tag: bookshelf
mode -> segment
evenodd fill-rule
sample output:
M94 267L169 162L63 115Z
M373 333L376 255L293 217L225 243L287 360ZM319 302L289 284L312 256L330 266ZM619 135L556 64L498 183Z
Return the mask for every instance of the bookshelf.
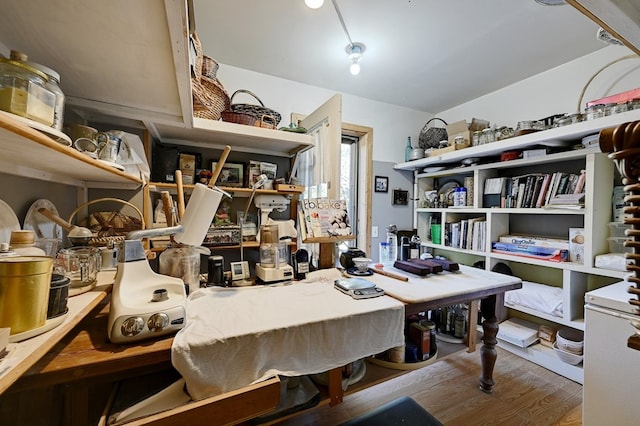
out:
M435 254L443 255L457 262L490 270L500 263L507 265L515 274L524 280L562 288L563 314L559 317L527 308L509 305L508 313L537 323L550 325L555 328L568 327L584 330L584 295L587 291L622 280L626 272L595 267L595 256L608 252L609 224L612 220L612 206L613 186L621 184L621 178L612 160L596 146L577 149L583 137L598 133L601 129L640 119L640 110L620 114L516 137L481 146L472 147L429 158L398 164L395 169L414 170L414 225L423 243ZM550 199L543 200L540 205L507 207L502 200L489 202L484 195L485 182L493 180L509 181L518 176L562 173L579 177L584 170L584 205L550 205ZM583 228L585 237L583 262L558 262L492 251L492 243L509 234L530 235L569 240L569 228ZM473 187L465 207L427 203L425 192L448 190L456 186ZM453 244L447 230L450 224L483 223L486 235L481 243ZM569 368L550 350L546 356L528 356L535 351L518 351L523 356L573 380L582 381L582 368ZM499 152L517 149L523 150L546 145L554 146L553 153L529 158L506 161L499 161ZM431 223L436 220L440 225L439 244L433 243ZM460 167L461 160L469 157L479 157L480 161L471 166ZM446 166L441 171L431 166ZM559 150L560 145L567 148L563 151Z

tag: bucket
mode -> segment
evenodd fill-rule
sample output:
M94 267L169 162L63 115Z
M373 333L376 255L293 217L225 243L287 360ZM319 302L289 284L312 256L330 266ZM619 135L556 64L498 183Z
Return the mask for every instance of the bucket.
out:
M63 314L67 311L67 304L70 282L69 278L61 274L52 274L50 285L49 299L48 300L47 319L55 318Z
M0 328L10 327L12 335L32 330L45 325L46 320L50 286L53 264L53 258L42 256L19 256L0 258Z

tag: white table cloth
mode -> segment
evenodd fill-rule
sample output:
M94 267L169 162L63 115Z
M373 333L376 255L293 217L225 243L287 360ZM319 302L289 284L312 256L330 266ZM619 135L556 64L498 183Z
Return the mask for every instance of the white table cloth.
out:
M385 293L397 299L407 303L416 303L432 301L482 290L490 290L505 285L521 282L520 278L488 271L482 269L460 265L460 272L443 272L435 274L430 274L423 277L400 270L393 267L385 267L384 269L395 274L408 277L409 281L403 281L378 274L365 278L385 290Z
M319 373L342 366L361 358L404 344L404 304L388 296L356 300L333 288L334 279L342 277L337 270L331 269L309 274L310 278L293 284L231 288L212 287L199 290L190 295L187 307L187 321L185 327L177 333L172 346L172 363L184 378L191 397L196 400L237 389L277 375L294 376Z

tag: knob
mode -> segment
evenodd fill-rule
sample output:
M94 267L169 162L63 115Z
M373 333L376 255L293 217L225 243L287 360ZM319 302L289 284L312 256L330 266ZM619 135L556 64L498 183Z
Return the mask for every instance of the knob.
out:
M154 290L152 296L152 300L153 302L157 302L161 301L168 300L168 292L166 289L162 288L163 289L158 289Z
M123 336L128 337L134 336L142 332L144 328L144 320L140 317L130 317L123 321L121 328L121 332Z
M169 321L169 316L165 313L157 313L150 316L147 322L147 325L150 331L160 331L169 325L170 319Z

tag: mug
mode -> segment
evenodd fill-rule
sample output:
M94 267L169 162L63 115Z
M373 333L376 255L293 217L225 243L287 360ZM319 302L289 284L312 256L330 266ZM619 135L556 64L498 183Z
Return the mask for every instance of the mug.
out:
M110 132L100 132L96 134L96 140L98 147L98 159L111 162L117 162L118 157L120 150L122 139L114 134Z
M93 140L98 132L95 128L79 124L70 124L68 127L68 133L71 138L71 140L75 141L80 138L85 138Z
M74 147L79 151L93 157L97 157L98 145L95 140L86 137L82 137L74 140Z

